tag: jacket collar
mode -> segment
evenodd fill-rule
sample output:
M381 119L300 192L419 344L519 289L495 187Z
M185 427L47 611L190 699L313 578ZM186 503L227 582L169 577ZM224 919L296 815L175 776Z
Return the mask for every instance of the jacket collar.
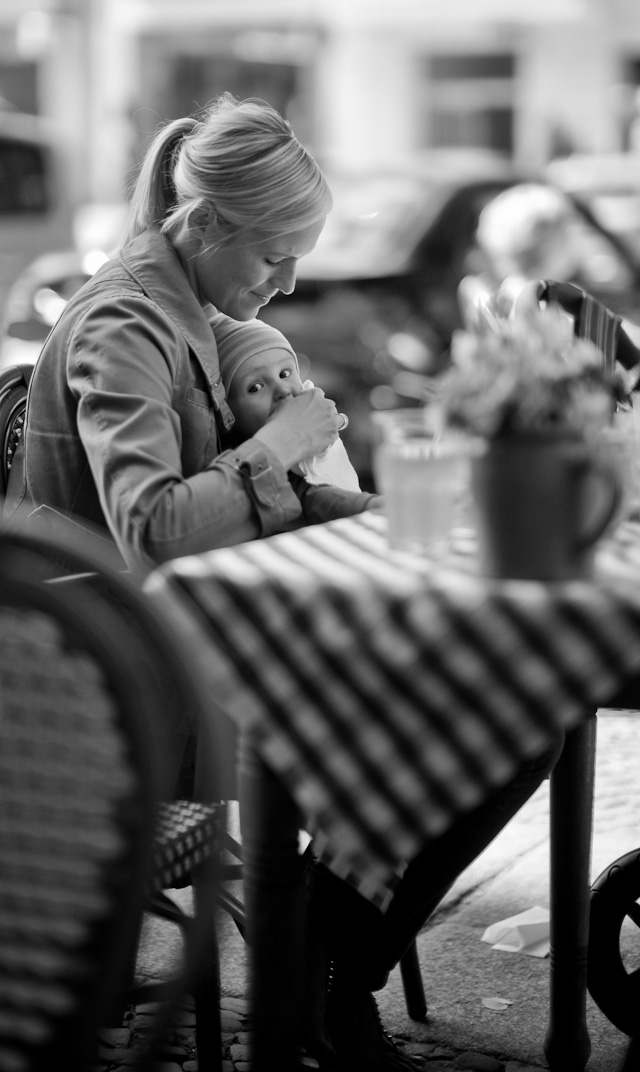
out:
M226 431L230 430L235 420L227 403L221 379L217 349L211 326L207 317L214 314L212 305L204 309L199 303L191 287L181 262L169 239L158 231L150 230L139 235L121 251L120 258L124 266L144 292L157 304L174 323L196 356L205 375L214 404Z

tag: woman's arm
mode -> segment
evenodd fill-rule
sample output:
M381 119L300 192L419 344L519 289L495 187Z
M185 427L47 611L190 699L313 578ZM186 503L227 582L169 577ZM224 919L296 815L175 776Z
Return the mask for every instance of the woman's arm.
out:
M300 513L300 504L291 487L285 469L266 445L251 439L234 450L221 453L212 398L208 394L206 381L193 354L171 320L145 298L130 296L119 300L116 313L112 303L94 305L76 326L68 354L67 381L77 401L78 428L107 521L119 545L158 561L268 535L287 527Z

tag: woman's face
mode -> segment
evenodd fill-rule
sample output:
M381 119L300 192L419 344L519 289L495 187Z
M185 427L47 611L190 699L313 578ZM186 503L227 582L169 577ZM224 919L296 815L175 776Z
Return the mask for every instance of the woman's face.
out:
M190 262L200 299L236 320L243 321L253 319L278 291L288 294L294 290L298 260L313 250L324 225L324 219L305 228L285 235L254 242L243 237L242 244L216 247L217 232L214 224L207 228L201 249Z
M287 349L276 347L256 354L246 359L234 375L227 393L227 401L236 420L235 430L247 438L252 436L267 420L277 407L291 397L300 394L303 388L301 379L294 359Z

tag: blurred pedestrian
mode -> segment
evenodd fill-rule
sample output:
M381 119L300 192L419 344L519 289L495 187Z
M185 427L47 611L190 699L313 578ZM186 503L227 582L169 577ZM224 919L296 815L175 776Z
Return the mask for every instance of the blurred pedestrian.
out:
M563 194L552 187L533 183L522 183L509 188L488 202L480 214L476 236L478 246L487 258L495 283L499 284L508 278L525 281L533 279L551 279L565 281L578 281L585 249L581 237L582 226L577 213Z
M584 254L580 220L566 197L557 189L537 183L520 183L508 188L490 200L481 211L476 232L476 242L483 266L481 270L463 277L458 288L458 299L463 321L468 328L476 325L475 310L480 306L503 315L507 314L528 281L546 279L569 281L579 278L581 261Z

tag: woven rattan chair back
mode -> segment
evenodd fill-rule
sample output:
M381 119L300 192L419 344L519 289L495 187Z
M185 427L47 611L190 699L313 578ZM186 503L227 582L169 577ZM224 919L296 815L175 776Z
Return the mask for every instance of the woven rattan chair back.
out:
M550 280L542 280L533 285L538 300L558 305L573 318L575 336L592 342L601 350L605 368L609 371L613 370L616 362L633 374L633 379L636 384L640 367L640 351L627 333L622 316L615 313L601 302L575 284Z
M148 747L155 751L163 787L153 839L151 866L146 876L144 909L180 926L184 939L184 954L173 975L141 986L134 982L136 940L130 943L128 971L111 1022L119 1022L127 1006L151 1002L160 1003L156 1027L157 1057L161 1061L163 1020L170 1049L171 1016L188 992L195 1000L198 1061L213 1072L221 1067L222 1051L219 1011L219 969L214 907L219 899L242 925L242 904L226 893L219 898L220 878L238 877L238 869L220 865L224 835L225 808L221 801L221 772L233 767L233 739L219 729L202 666L197 658L196 628L189 609L174 598L168 603L159 592L153 598L142 590L148 571L133 564L125 573L115 548L94 531L46 510L38 519L12 521L0 536L0 558L17 553L29 559L29 570L40 585L67 598L82 595L90 601L98 619L109 619L134 675L148 684L147 700L151 705ZM177 799L176 792L182 781L183 761L197 738L198 794L190 799ZM192 885L194 912L184 912L163 891Z
M102 613L97 621L93 602L80 592L63 593L32 579L30 560L15 548L2 548L0 558L0 1071L27 1072L59 1066L73 1071L88 1068L94 1057L95 1030L105 1022L122 981L140 924L148 878L158 804L165 787L163 770L148 742L155 707L151 682L133 672L126 652L120 647L115 619Z

